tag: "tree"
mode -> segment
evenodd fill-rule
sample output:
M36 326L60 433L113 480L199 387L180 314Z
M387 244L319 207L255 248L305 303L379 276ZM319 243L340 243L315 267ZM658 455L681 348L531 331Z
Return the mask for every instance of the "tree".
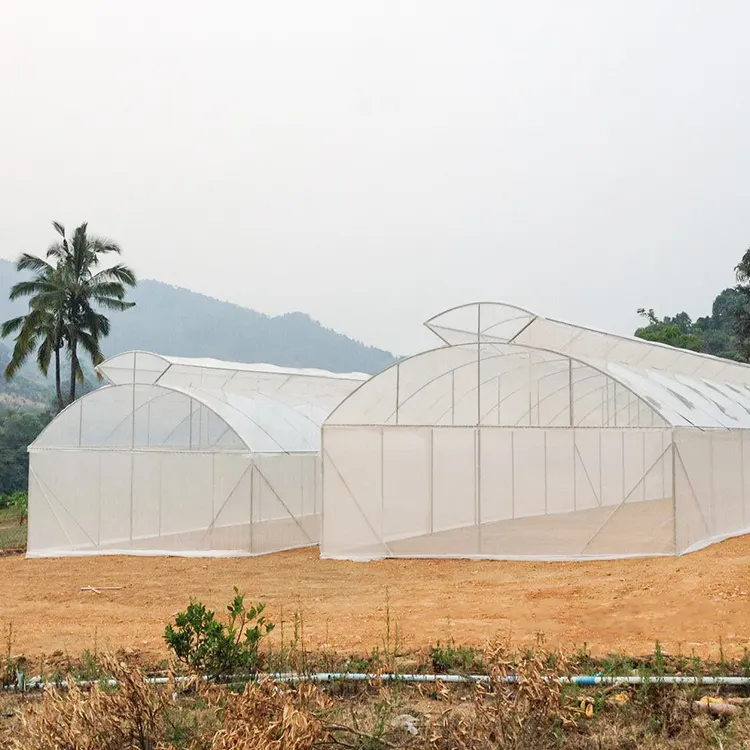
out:
M689 315L685 312L679 313L673 318L666 317L662 320L658 319L653 309L646 310L642 307L637 312L649 322L647 326L639 328L635 331L635 336L647 340L694 351L702 351L704 344L702 331L694 326Z
M738 285L735 290L737 294L736 305L733 311L733 328L738 340L738 347L744 361L750 361L750 248L745 253L735 269Z
M18 491L26 491L28 479L28 456L27 447L48 423L52 415L46 412L18 411L0 408L0 494L6 494Z
M80 360L80 350L86 351L95 366L103 360L99 342L110 333L110 321L98 309L124 311L135 304L125 300L126 287L136 286L136 278L133 270L121 263L105 268L99 268L105 256L122 253L120 247L110 240L89 236L86 222L75 230L72 240L68 240L65 229L60 223L52 222L60 238L48 248L45 259L24 253L16 264L19 271L33 273L32 279L18 282L11 290L11 299L30 297L29 314L7 321L2 328L3 335L18 331L13 356L6 370L6 378L12 378L29 355L36 349L38 366L45 372L54 353L59 409L64 405L60 377L60 351L65 347L70 363L69 403L76 399L76 384L85 382Z

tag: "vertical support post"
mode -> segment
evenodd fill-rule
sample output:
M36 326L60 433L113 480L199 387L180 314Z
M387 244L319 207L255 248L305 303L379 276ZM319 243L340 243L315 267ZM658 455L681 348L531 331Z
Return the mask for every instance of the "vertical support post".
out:
M429 533L434 534L434 432L435 428L430 426L429 441L429 481L428 485L429 489L429 507L428 511Z
M532 386L532 377L533 373L532 366L532 355L531 351L527 351L528 367L528 400L529 404L528 413L528 426L532 426L533 423L532 418L533 403Z
M569 369L569 426L574 428L574 398L573 389L572 366L572 359L568 359Z
M573 479L573 508L574 512L577 511L577 468L576 455L577 451L576 442L576 432L574 428L572 431L573 443L572 457Z
M511 518L515 519L515 439L514 441L515 431L511 431Z
M642 484L643 499L644 501L648 500L647 485L647 478L645 476L647 468L646 463L646 437L647 433L645 431L641 431L642 443L642 469L641 473L645 478Z
M710 487L711 492L710 497L710 503L709 516L711 528L709 532L712 537L716 534L715 513L715 496L716 498L714 478L715 478L714 463L713 433L709 429L708 434L709 441Z
M193 445L193 400L191 396L189 399L189 447L192 451Z
M455 368L451 372L451 424L455 426Z
M212 452L211 457L212 494L211 498L212 504L212 521L210 525L210 529L213 530L217 519L216 514L216 486L215 482L216 476L215 466L216 454Z
M129 534L130 546L132 549L134 524L134 463L135 455L134 451L135 443L135 423L136 401L136 367L137 353L134 353L133 358L132 383L131 424L131 441L130 464L130 503L129 526Z
M158 464L159 468L158 495L158 536L161 537L162 533L162 506L163 484L163 455L160 455Z
M102 453L98 452L94 454L97 458L97 469L98 473L97 484L98 488L97 519L97 530L96 543L99 547L101 543L101 510L102 488L102 474L101 463Z
M384 438L385 426L381 425L380 429L381 435L380 451L381 455L380 460L380 491L381 497L380 528L380 543L383 544L385 536L384 533L385 509L384 503L385 499L384 476L384 452L385 440Z
M598 454L599 484L599 504L600 506L604 505L603 490L603 481L602 458L602 431L600 428L598 431Z
M623 500L627 494L625 489L626 485L625 468L625 450L624 431L621 431L621 453L622 475L622 487L621 492Z
M500 375L498 373L497 380L497 424L499 427L501 422L500 417L501 389Z
M676 447L674 439L674 431L672 430L671 435L672 439L671 448L671 463L672 485L672 502L673 524L673 542L674 552L678 553L677 540L677 517L676 499L677 495L676 490Z
M255 524L254 516L255 474L255 454L250 454L251 467L250 486L250 533L249 546L251 555L254 551L254 522Z
M399 422L399 415L400 393L400 363L396 363L396 394L395 417L395 422L398 426Z
M82 445L82 436L83 418L82 413L83 411L84 401L82 398L78 403L79 414L78 437L78 446L81 447Z
M477 426L475 436L475 483L476 505L476 517L478 540L478 545L477 551L480 555L482 551L482 528L481 479L482 473L481 468L482 464L481 449L481 428Z
M320 517L318 521L319 527L319 544L322 549L324 542L324 508L323 497L325 493L325 424L321 429L321 440L320 459L315 461L314 466L314 493L313 500L314 516L318 516L318 494L320 490ZM318 477L318 465L320 465L320 477Z
M476 386L477 394L477 414L476 425L478 426L481 421L481 343L480 339L481 325L481 304L477 304L477 369L476 373L477 377L477 382Z
M481 554L482 548L481 511L481 425L482 418L481 407L481 386L482 382L481 375L481 302L477 307L477 415L475 437L474 441L475 459L475 519L477 526L477 553Z
M741 477L741 495L742 509L741 513L742 523L742 528L746 530L746 502L745 479L744 454L744 430L739 430L740 441L741 459L740 463Z
M300 492L299 511L300 517L305 517L305 485L306 463L306 456L299 454L298 457L298 462L300 478Z
M614 392L613 401L613 416L614 418L613 423L616 428L617 426L617 416L618 412L617 395L617 382L613 380L613 394Z
M548 483L547 460L547 430L545 429L543 434L544 442L543 458L544 488L544 512L545 516L548 515Z

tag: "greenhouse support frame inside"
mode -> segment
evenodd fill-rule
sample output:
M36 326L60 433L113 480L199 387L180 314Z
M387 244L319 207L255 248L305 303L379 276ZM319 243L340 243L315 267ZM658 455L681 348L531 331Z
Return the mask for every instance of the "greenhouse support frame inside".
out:
M320 522L320 423L349 392L369 376L362 374L336 374L324 371L161 356L147 352L129 352L108 359L97 368L108 384L80 398L58 415L29 448L29 528L27 553L29 557L116 554L207 556L253 555L318 543Z
M443 345L402 360L358 387L326 419L323 426L323 525L321 551L324 557L365 560L386 557L459 557L501 559L570 560L680 554L747 531L750 520L750 471L745 470L750 451L750 365L551 320L514 305L488 302L457 306L426 322Z

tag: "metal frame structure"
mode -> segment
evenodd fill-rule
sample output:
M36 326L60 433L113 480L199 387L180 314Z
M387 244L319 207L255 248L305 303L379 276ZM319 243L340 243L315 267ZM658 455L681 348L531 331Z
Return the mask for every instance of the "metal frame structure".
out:
M165 357L147 352L127 352L105 361L98 369L109 384L82 397L60 413L30 447L28 556L55 556L101 554L165 554L199 556L252 555L318 543L320 521L320 423L336 404L368 376L203 360Z
M442 346L400 361L354 390L323 423L323 556L357 559L403 556L551 559L576 559L678 554L748 530L750 487L746 487L744 460L750 425L750 366L547 319L519 307L498 303L476 303L447 310L425 324L444 341Z

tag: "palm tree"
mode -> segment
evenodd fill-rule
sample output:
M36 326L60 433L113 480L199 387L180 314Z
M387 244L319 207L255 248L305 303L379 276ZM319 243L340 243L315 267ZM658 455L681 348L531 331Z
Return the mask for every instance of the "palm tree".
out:
M78 355L79 346L88 353L94 366L104 360L99 344L101 338L109 335L110 325L108 318L94 309L99 306L109 310L122 311L133 307L134 303L125 301L127 286L135 286L136 278L133 270L121 263L97 271L103 255L121 254L120 246L110 240L87 236L87 222L76 228L71 243L67 239L64 227L56 222L52 224L62 239L48 248L47 257L55 259L64 270L66 293L64 312L65 336L71 363L69 401L75 400L76 382L83 382L83 374Z
M86 222L78 227L70 242L61 223L53 222L53 226L61 238L47 249L46 259L27 254L22 255L17 264L18 271L30 271L35 275L31 280L18 282L11 291L11 299L27 296L31 297L29 314L7 321L2 328L3 334L19 331L13 357L6 371L6 377L12 377L32 351L38 347L37 360L41 369L48 366L53 352L55 356L59 408L63 405L59 358L60 350L66 346L70 361L69 403L76 399L76 384L83 381L84 375L79 356L79 347L89 355L95 366L103 360L99 341L110 333L110 321L97 308L122 311L135 305L125 300L127 286L135 286L136 278L133 270L121 263L98 270L103 256L121 253L120 247L110 240L88 236Z

